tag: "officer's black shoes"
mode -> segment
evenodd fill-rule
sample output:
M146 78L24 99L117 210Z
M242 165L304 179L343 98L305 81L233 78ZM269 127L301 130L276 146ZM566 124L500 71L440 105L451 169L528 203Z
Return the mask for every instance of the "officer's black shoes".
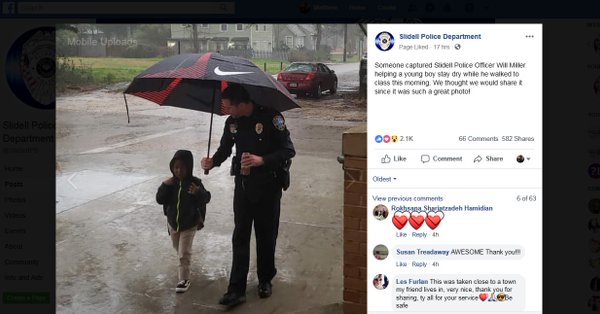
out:
M219 304L226 306L229 308L234 307L243 303L246 301L246 296L235 292L228 292L219 300Z
M272 292L272 284L269 282L261 282L263 283L259 283L258 289L258 293L260 298L267 298L271 296Z

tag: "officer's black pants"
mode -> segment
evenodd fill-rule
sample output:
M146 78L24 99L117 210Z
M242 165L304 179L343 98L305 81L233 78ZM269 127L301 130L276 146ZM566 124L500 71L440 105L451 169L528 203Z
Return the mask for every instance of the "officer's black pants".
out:
M257 273L259 282L270 282L277 272L274 262L276 241L278 233L280 211L281 187L273 180L268 180L257 185L241 176L236 176L234 198L234 217L235 227L232 239L233 247L233 261L228 292L245 293L249 268L250 252L250 240L253 221L255 231L257 255Z

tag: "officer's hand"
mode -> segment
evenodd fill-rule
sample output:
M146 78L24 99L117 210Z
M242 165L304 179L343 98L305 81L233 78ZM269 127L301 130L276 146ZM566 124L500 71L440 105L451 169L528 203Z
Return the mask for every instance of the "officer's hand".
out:
M242 158L241 162L241 166L244 167L255 167L262 166L264 163L263 157L261 156L256 155L252 154L248 154Z
M200 190L201 189L199 185L196 185L196 184L192 182L188 190L188 193L193 194L197 194Z
M211 170L214 166L213 160L212 158L208 158L204 157L206 158L202 158L201 163L201 167L205 170Z
M175 178L173 177L171 177L167 179L162 182L166 185L169 185L170 186L175 184Z

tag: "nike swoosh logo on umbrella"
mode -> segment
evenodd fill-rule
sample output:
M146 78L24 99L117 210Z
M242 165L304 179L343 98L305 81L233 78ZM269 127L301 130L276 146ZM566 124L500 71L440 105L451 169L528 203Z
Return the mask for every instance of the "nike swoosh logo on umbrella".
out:
M219 66L218 66L214 69L214 73L220 76L238 75L245 74L251 74L254 72L229 72L223 71L219 69Z

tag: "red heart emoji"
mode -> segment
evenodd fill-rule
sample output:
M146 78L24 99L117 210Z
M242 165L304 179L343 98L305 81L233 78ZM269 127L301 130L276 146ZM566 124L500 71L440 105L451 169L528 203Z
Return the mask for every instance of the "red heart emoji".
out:
M481 300L481 301L485 301L488 297L488 294L486 293L481 293L480 292L479 297Z
M396 211L393 218L392 217L392 221L395 227L400 230L405 226L409 219L410 215L411 214L405 211L404 212Z
M427 215L425 212L412 212L409 221L411 225L415 230L419 229L422 225Z
M425 220L427 225L433 230L438 227L441 221L444 217L444 213L440 211L436 212L430 212L427 214L427 218Z

